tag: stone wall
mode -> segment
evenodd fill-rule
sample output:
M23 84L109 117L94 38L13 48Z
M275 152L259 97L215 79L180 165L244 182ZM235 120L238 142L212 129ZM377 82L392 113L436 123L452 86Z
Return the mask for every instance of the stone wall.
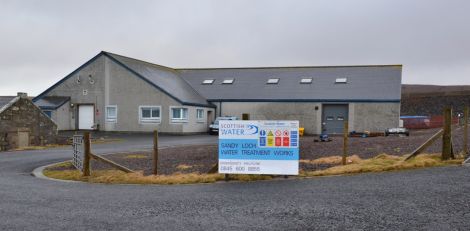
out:
M0 149L5 150L24 147L27 146L38 146L56 143L58 138L57 125L46 115L28 99L25 97L21 97L9 107L0 113Z

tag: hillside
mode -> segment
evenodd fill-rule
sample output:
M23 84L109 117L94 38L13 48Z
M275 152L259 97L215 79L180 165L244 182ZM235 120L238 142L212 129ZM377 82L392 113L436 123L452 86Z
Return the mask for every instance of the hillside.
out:
M463 85L461 86L448 86L426 85L408 85L404 84L402 87L402 96L401 115L441 115L442 111L445 106L452 106L455 113L462 112L465 106L470 106L470 86Z

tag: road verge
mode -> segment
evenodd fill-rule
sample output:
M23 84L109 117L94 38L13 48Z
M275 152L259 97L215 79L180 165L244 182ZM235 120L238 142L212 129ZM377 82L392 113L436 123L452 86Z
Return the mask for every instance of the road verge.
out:
M208 183L214 183L225 179L223 174L178 173L169 175L144 175L143 172L130 173L126 173L116 170L96 170L88 177L83 177L79 171L71 168L71 163L68 161L41 167L36 169L33 173L36 177L47 179L52 179L64 182L83 182L94 183L117 184L185 184ZM363 160L357 157L352 158L347 165L341 165L328 168L323 170L311 171L301 171L297 178L353 174L372 172L380 172L404 170L431 167L439 167L453 165L461 165L463 158L444 161L440 159L440 154L423 154L409 161L404 161L404 156L395 156L382 154L372 158ZM249 181L268 180L276 177L267 175L230 175L230 180L241 181ZM337 162L337 158L329 158L333 162ZM317 161L329 161L328 159L320 159Z

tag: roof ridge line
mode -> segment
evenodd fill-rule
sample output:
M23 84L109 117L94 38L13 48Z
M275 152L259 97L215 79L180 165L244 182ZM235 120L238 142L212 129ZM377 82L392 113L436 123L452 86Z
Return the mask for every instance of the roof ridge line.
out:
M360 67L401 67L404 65L402 64L384 64L380 65L340 65L312 66L273 66L245 67L226 67L206 68L175 68L173 69L177 71L192 70L215 70L226 69L224 70L233 69L272 69L293 68L339 68Z
M143 60L122 55L110 52L104 51L102 51L104 54L120 56L121 57L133 60L140 62L141 62L153 65L164 68L169 69L175 72L176 72L176 69L175 69L171 67L166 66L158 64Z
M104 53L115 55L130 59L137 61L142 62L161 67L170 69L177 72L181 70L199 70L234 69L265 69L288 68L332 68L363 67L394 67L392 66L402 67L404 64L386 64L352 65L324 65L314 66L310 65L302 66L262 66L240 67L216 67L210 68L212 67L190 68L176 68L158 64L151 62L131 57L110 52L106 51L101 51Z

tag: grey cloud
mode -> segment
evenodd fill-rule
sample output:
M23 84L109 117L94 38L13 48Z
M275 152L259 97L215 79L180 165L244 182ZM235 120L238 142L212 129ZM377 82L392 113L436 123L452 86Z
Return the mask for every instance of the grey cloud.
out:
M173 67L224 67L247 66L332 65L377 64L404 64L403 82L429 84L470 84L469 74L470 32L467 28L470 20L470 2L461 0L444 1L428 0L380 0L266 1L90 1L67 1L37 0L33 1L1 1L0 6L0 95L13 94L20 90L38 94L102 50L109 51Z

